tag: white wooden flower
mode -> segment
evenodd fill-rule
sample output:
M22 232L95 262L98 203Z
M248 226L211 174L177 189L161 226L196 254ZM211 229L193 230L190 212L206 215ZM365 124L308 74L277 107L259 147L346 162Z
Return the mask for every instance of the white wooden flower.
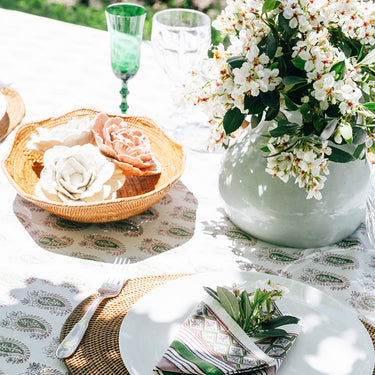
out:
M73 204L80 204L96 202L116 198L116 191L124 184L125 178L120 169L116 168L115 164L110 161L100 153L99 149L91 144L87 144L82 146L78 145L72 147L60 146L56 146L48 150L44 154L44 167L41 173L40 180L36 186L35 195L41 199L57 202L63 202Z
M64 124L55 127L51 129L47 129L42 127L37 128L38 133L34 133L31 135L31 139L27 144L27 148L40 152L44 152L57 145L62 145L70 147L76 145L83 145L89 143L92 138L92 129L94 121L88 117L84 117L79 119L75 118Z

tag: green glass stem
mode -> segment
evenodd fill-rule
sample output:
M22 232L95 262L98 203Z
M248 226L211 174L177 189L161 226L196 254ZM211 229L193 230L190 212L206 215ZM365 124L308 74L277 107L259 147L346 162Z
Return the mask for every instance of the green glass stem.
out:
M127 96L129 93L127 82L127 79L123 79L122 82L122 87L120 91L120 93L122 97L121 105L120 106L121 112L125 114L127 110L129 107L127 103Z

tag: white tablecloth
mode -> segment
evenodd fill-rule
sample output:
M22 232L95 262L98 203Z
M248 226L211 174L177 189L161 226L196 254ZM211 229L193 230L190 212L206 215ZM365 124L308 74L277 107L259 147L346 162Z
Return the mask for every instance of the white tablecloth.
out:
M259 241L237 230L225 216L218 194L217 179L221 155L188 151L186 169L179 183L167 196L142 217L133 218L121 224L91 225L73 228L52 215L29 204L19 197L1 172L0 185L0 374L29 375L50 373L55 375L66 374L64 362L57 359L55 353L61 328L68 315L83 298L95 292L100 283L97 274L104 275L114 258L120 254L134 262L127 267L130 277L151 274L230 270L263 271L303 281L323 290L375 322L375 251L370 247L364 225L348 239L330 247L319 249L283 249ZM120 82L112 73L109 58L109 40L106 32L0 9L0 81L11 82L26 104L26 116L23 123L58 115L74 109L86 107L119 114ZM137 76L130 81L129 113L150 116L162 126L173 109L169 93L170 85L155 61L150 43L143 43L141 65ZM12 140L10 135L0 146L0 157L4 157Z

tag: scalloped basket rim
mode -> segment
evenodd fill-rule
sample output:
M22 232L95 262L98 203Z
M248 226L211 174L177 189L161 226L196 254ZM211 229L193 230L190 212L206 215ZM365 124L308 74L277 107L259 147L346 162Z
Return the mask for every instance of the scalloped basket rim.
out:
M22 197L51 212L48 208L52 206L59 209L67 209L88 210L95 208L108 206L112 204L129 203L137 201L154 195L163 194L154 204L158 201L168 192L181 176L185 167L186 155L184 148L179 144L170 138L152 119L146 116L128 115L104 113L111 117L120 117L126 119L143 119L153 125L151 126L147 125L150 129L155 130L168 140L168 142L178 150L180 159L180 164L179 171L172 178L156 188L146 193L129 197L124 197L108 200L75 205L61 202L53 202L40 199L34 195L26 192L19 186L15 180L10 174L6 164L9 163L9 159L14 151L15 144L19 138L19 134L27 128L34 124L42 123L46 123L57 120L66 116L74 116L75 113L83 113L87 111L87 115L95 115L101 111L95 109L81 108L57 116L53 116L45 119L33 121L21 125L17 128L8 151L2 161L1 166L8 180L15 189ZM164 195L162 192L166 190ZM124 215L127 217L132 217Z

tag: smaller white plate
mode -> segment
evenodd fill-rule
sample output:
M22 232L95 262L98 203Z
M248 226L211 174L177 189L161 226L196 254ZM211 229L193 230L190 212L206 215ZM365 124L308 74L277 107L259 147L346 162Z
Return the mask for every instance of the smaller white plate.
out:
M0 91L0 121L2 120L6 112L7 104L4 96Z
M354 314L350 312L350 308L326 294L315 288L294 280L253 272L228 272L201 274L182 278L157 288L140 299L126 315L120 329L119 344L122 359L131 375L152 375L152 370L171 342L180 326L196 305L206 294L201 286L210 286L214 288L218 285L230 286L235 282L243 285L247 291L254 290L257 279L271 279L289 288L291 292L283 298L286 306L290 306L291 314L300 318L303 328L292 349L278 371L278 375L371 375L374 367L375 356L371 339L367 331Z

